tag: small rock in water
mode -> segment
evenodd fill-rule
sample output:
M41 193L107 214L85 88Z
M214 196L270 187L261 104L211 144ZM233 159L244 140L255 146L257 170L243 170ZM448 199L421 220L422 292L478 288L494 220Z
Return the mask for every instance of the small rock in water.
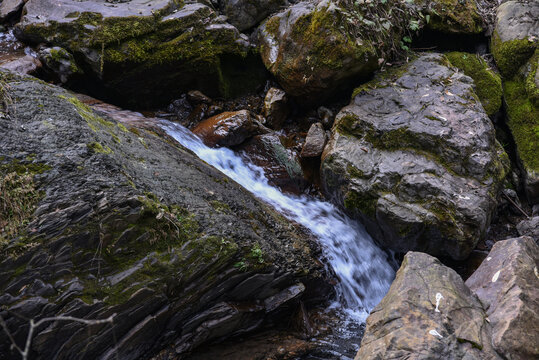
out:
M303 158L312 158L321 156L325 146L327 139L326 133L322 124L320 123L316 123L311 126L309 130L300 156Z

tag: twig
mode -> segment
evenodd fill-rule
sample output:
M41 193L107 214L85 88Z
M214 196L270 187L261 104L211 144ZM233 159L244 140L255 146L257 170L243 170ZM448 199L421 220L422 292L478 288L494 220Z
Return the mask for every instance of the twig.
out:
M530 216L519 206L510 198L507 194L503 193L507 200L509 200L511 204L517 208L527 219L530 219Z
M12 348L14 348L20 353L23 360L27 360L29 353L34 330L38 327L47 322L54 321L71 321L83 323L87 325L96 325L100 324L107 323L113 324L113 320L116 315L117 314L113 314L106 319L90 320L67 316L48 317L38 320L40 321L34 322L34 319L29 319L30 325L26 341L24 350L21 349L16 343L14 339L9 331L5 322L2 316L0 316L0 324L6 334L10 340L12 344Z

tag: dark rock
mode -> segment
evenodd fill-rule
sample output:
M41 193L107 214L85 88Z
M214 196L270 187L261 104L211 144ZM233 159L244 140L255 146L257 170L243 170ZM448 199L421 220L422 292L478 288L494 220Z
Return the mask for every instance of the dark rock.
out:
M372 311L367 320L367 325L356 360L411 358L416 359L438 359L442 360L473 359L502 359L491 346L490 325L486 320L482 304L466 286L458 274L453 270L444 266L435 258L423 253L409 252L405 258L388 293Z
M485 306L487 318L492 330L492 344L495 350L508 359L521 360L539 358L539 345L536 340L539 336L539 289L538 285L539 247L534 240L529 237L523 237L497 242L481 265L465 283L473 291Z
M205 120L193 128L193 132L201 138L205 144L212 147L217 146L225 146L229 147L241 144L246 140L255 135L269 132L266 128L251 116L250 112L246 110L232 112L225 112Z
M56 76L61 83L67 83L70 78L77 74L82 74L82 70L78 66L72 54L59 47L55 47L49 48L42 49L39 53L39 57L45 68Z
M332 126L334 121L335 116L333 112L329 109L323 106L318 108L317 113L325 129L331 129Z
M278 135L274 133L259 135L244 143L240 148L245 156L254 164L263 168L264 172L270 183L282 189L283 191L293 193L300 193L302 189L306 186L306 183L301 166L294 151L288 149L284 147Z
M93 325L67 321L49 322L36 329L32 346L32 359L115 359L148 358L162 349L175 344L179 352L188 351L205 342L252 330L274 315L265 311L264 301L300 282L315 287L322 282L320 265L311 254L310 237L303 229L294 226L239 186L180 146L157 136L158 129L135 119L143 116L95 103L98 113L66 91L28 77L2 72L1 76L13 102L4 109L0 124L0 186L9 174L27 174L32 197L25 199L29 211L7 233L2 221L0 273L1 314L18 344L26 340L29 318L40 319L61 314L89 319L105 319L116 313L113 323ZM0 332L0 359L11 359L17 356L4 332ZM234 289L248 277L257 279L258 292ZM228 292L241 293L242 299L222 307ZM105 115L105 111L126 120L125 126ZM255 260L250 255L254 248L262 255ZM277 281L283 274L289 274L286 281ZM242 269L234 266L242 260Z
M320 123L314 123L310 128L307 134L300 156L303 158L315 158L321 156L327 141L326 133L322 124Z
M237 27L241 32L257 25L267 16L276 11L284 7L288 4L288 0L222 0L220 3L220 7L223 13L227 16L227 20L233 25Z
M270 88L266 94L264 101L263 115L266 119L266 124L271 128L277 130L281 128L287 117L289 113L288 100L285 92L279 89L275 88Z
M464 259L484 236L496 206L496 195L500 189L509 164L508 157L496 140L493 126L473 92L473 83L470 78L447 67L445 58L437 53L420 57L393 75L389 74L364 85L355 90L352 103L341 110L336 119L331 138L322 155L322 180L326 193L351 214L362 220L371 234L382 244L396 251L420 250L436 255L450 256L455 259Z
M1 4L0 5L0 22L3 22L9 19L14 16L21 11L22 8L26 1L22 0L3 0Z
M212 100L201 92L197 90L192 90L187 93L187 96L190 103L194 105L204 104L208 105L212 103Z
M194 110L191 104L187 98L187 94L183 94L180 98L175 100L168 106L167 110L172 113L176 116L179 123L188 128L189 123L188 119L190 114Z

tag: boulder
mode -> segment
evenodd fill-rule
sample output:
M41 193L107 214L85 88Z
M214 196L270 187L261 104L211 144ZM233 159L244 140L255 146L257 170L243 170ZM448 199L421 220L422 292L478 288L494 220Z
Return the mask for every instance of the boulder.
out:
M269 15L274 12L283 8L289 4L287 0L224 0L220 2L220 9L227 17L227 21L236 27L241 31L247 30L257 25Z
M40 67L41 69L42 64L38 59L30 55L26 55L1 64L0 63L0 68L11 71L21 74L32 74L36 72Z
M438 359L442 360L473 359L502 359L493 348L490 342L490 325L486 320L482 304L466 286L458 274L453 270L443 265L435 258L423 253L409 252L406 256L388 293L372 311L367 319L365 333L355 360L394 359Z
M501 107L503 94L501 77L491 69L484 59L477 54L473 54L461 52L450 52L445 55L452 65L456 67L474 80L474 90L482 104L487 114L491 117L499 111Z
M539 260L539 247L532 238L524 236L495 243L487 258L466 282L467 286L473 291L485 306L489 323L492 329L492 344L496 351L508 359L521 360L539 358L539 345L537 341L539 337L539 278L538 274Z
M343 8L339 7L338 1L302 1L271 17L260 27L261 57L267 68L276 78L279 83L287 93L305 103L315 103L319 98L327 96L330 92L347 80L370 74L378 67L376 45L366 36L355 38L351 32L345 30L346 21Z
M189 151L170 140L162 139L153 131L127 126L93 110L67 91L28 77L1 71L5 91L0 124L0 275L0 315L19 346L25 343L28 330L28 320L60 315L88 319L106 319L115 314L111 322L93 325L70 321L48 322L36 328L31 345L31 359L127 359L150 358L164 348L172 349L178 357L203 343L256 329L267 319L278 322L275 314L297 307L295 303L303 294L324 287L318 252L303 229L295 226ZM0 359L14 359L19 357L5 333L0 331Z
M270 132L261 123L252 116L248 110L242 110L234 112L225 112L205 120L201 122L192 129L193 133L200 137L206 145L213 147L218 146L224 146L228 147L238 145L242 143L246 140L255 135Z
M264 169L264 172L270 183L286 192L300 194L306 185L301 166L294 152L284 147L278 135L274 133L269 133L262 135L258 135L247 141L239 148L249 160L252 163Z
M305 140L300 156L303 158L315 158L321 156L327 141L326 131L324 129L322 123L314 123L310 127Z
M438 54L424 54L403 68L395 69L356 89L351 104L340 111L336 118L331 137L322 156L321 174L324 190L335 203L363 222L370 234L384 246L399 252L413 250L424 251L434 255L449 256L455 259L465 259L484 235L496 206L496 198L509 164L508 157L496 140L493 126L474 93L472 79L450 67L445 57Z
M266 94L264 100L263 115L266 119L266 123L269 127L277 130L281 128L282 124L285 122L289 112L288 99L285 92L283 90L276 88L270 88Z
M25 5L21 21L16 25L15 34L23 41L61 47L73 54L87 75L104 86L106 90L123 102L139 107L148 106L155 102L162 104L192 89L198 89L210 95L230 96L239 91L247 91L263 77L265 73L249 71L254 67L264 71L262 64L247 61L251 47L247 38L233 26L227 23L209 6L199 3L188 3L170 0L134 0L112 4L99 0L80 1L74 0L29 0ZM243 73L235 70L239 61L242 65Z
M512 77L527 61L533 54L539 42L539 3L536 1L525 1L518 0L505 2L498 7L496 16L495 29L492 38L491 47L494 58L503 76L508 79Z
M539 216L535 216L531 218L526 220L521 221L517 226L517 230L519 235L524 236L529 236L534 239L539 240Z

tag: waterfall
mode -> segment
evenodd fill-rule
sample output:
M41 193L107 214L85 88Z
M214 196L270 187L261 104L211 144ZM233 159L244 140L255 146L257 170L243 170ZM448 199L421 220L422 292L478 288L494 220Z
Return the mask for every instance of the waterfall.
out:
M209 148L196 136L181 125L163 120L160 125L166 132L183 146L194 152L198 157L219 170L249 191L258 198L271 205L287 218L302 225L311 231L321 243L324 255L333 271L339 279L336 289L338 296L338 306L356 321L364 322L369 312L382 298L387 292L394 277L394 271L387 259L387 254L377 247L362 225L352 220L332 204L306 195L298 196L284 194L277 188L269 184L262 168L249 163L243 158L227 148Z

